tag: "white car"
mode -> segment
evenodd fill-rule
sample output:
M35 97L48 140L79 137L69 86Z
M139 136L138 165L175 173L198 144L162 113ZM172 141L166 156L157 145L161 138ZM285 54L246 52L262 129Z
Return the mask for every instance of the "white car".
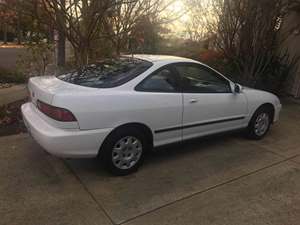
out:
M69 158L80 157L100 157L111 172L121 175L133 172L141 165L146 151L154 147L226 131L245 128L249 136L255 139L261 139L268 131L272 123L278 120L281 105L279 99L273 94L263 91L247 88L234 83L213 69L202 63L189 59L170 56L146 55L132 55L103 61L86 67L79 72L74 72L58 76L38 77L31 78L28 85L31 101L21 106L24 122L33 138L47 151L56 156Z

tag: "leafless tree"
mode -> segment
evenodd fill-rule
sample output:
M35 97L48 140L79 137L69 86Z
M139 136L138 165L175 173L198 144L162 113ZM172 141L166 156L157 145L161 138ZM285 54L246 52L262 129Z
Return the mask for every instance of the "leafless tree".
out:
M188 32L190 40L198 42L209 38L215 34L216 32L216 28L218 23L218 19L214 6L214 2L210 0L205 1L195 0L188 0L184 3L190 16L190 19L185 23L187 32Z
M272 66L280 60L288 64L292 67L295 63L296 58L290 58L287 52L283 51L286 54L280 55L280 47L285 39L292 34L288 32L282 32L281 26L282 21L289 12L290 5L299 4L299 0L262 0L258 1L248 0L206 0L209 5L204 8L200 0L192 0L194 4L198 6L198 12L205 12L209 9L207 17L212 19L205 22L203 26L208 33L214 35L214 42L215 46L225 57L229 61L234 63L238 71L240 80L247 85L255 86L261 79L264 75L272 71Z
M158 22L159 15L170 5L175 1L173 0L133 0L129 1L123 0L122 4L116 5L112 13L106 19L106 30L109 37L115 47L117 55L119 54L122 48L127 44L130 39L132 35L133 30L146 18L154 20L158 23L167 23L162 17Z
M112 0L68 0L64 1L58 0L39 0L45 12L47 12L48 16L55 25L59 31L64 33L65 37L70 41L74 49L76 61L79 66L87 64L92 50L91 46L94 41L105 38L111 41L116 50L117 53L120 53L122 47L130 35L131 31L141 18L145 16L155 15L156 17L172 0Z
M78 66L81 66L87 64L89 59L89 53L91 49L91 45L92 41L98 38L99 34L103 28L103 23L105 19L118 4L121 4L119 0L112 1L110 0L69 0L65 1L57 0L41 0L40 3L44 10L47 12L48 16L55 25L59 31L64 33L65 37L69 40L74 49L76 61Z

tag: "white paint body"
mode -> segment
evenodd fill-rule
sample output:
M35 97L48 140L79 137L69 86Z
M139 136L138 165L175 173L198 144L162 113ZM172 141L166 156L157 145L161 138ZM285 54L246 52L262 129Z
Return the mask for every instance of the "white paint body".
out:
M29 91L35 93L31 102L22 105L22 112L26 126L35 140L51 154L62 157L94 157L98 155L102 143L111 132L119 126L131 123L137 123L145 125L153 132L153 143L155 147L188 139L241 128L246 128L254 112L262 105L266 103L273 104L275 111L274 122L278 120L281 105L279 99L271 93L243 87L240 93L204 93L170 93L140 92L135 90L136 86L153 72L165 65L180 62L188 62L204 65L196 61L177 57L137 55L134 57L153 62L153 66L145 72L132 80L118 87L103 89L85 87L65 82L60 80L54 76L46 77L37 77L31 78L28 85ZM38 110L36 106L37 99L54 106L67 109L75 115L77 122L58 122L48 117ZM208 123L208 125L197 126L184 129L178 129L165 132L154 132L164 129L192 125L198 123L203 124ZM242 116L242 119L221 123L209 123L218 120L225 120ZM230 81L233 90L235 84ZM192 99L197 101L191 103Z

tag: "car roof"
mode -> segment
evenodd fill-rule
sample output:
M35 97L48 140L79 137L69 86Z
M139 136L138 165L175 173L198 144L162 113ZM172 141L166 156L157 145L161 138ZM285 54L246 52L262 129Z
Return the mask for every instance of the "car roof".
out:
M157 55L139 54L134 54L132 55L126 55L127 57L131 57L154 63L161 62L169 63L178 62L193 62L200 63L194 60L182 57L166 55Z

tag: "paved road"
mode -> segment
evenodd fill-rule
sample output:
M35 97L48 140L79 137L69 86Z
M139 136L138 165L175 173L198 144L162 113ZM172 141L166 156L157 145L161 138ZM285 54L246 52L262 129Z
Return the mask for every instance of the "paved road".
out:
M241 225L261 225L265 224L280 225L298 225L300 220L300 105L293 103L285 103L280 122L273 127L269 135L263 140L259 142L246 140L239 135L226 135L195 141L181 145L165 148L147 157L145 164L137 173L126 177L113 177L104 171L96 160L61 160L47 154L33 141L26 134L0 138L0 224L11 225L19 224L26 225L57 225L77 224L94 225L118 224L131 225L168 225L200 224Z
M26 52L27 51L23 48L13 48L6 47L8 48L1 48L0 46L0 68L13 69L16 67L16 63L20 55L24 55Z

